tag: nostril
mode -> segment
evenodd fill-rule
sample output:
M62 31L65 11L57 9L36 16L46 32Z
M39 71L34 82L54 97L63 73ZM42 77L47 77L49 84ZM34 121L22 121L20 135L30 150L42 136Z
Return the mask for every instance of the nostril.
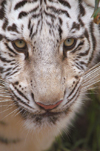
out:
M42 104L44 103L36 102L37 105L45 109L46 110L50 110L55 108L59 105L60 105L63 100L60 100L60 101L54 104L48 105Z

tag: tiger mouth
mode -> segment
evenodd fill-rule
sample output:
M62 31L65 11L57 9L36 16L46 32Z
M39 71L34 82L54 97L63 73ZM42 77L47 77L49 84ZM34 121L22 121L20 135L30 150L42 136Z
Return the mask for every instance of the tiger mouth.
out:
M21 115L25 120L30 119L37 122L40 121L42 121L44 119L48 119L52 121L54 118L56 122L57 118L58 120L60 116L67 113L68 111L68 109L67 109L63 111L59 110L61 111L56 111L56 112L48 110L43 113L40 113L36 112L38 113L33 113L27 110L20 107L19 110Z
M56 116L61 114L62 113L64 112L55 112L45 111L47 112L37 115L38 116L45 117Z

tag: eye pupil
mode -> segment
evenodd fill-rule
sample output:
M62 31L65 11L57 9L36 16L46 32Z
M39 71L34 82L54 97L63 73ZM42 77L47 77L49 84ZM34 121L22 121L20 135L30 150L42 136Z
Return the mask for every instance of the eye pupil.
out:
M69 42L72 40L68 39L66 40Z
M22 44L24 42L20 40L19 43Z

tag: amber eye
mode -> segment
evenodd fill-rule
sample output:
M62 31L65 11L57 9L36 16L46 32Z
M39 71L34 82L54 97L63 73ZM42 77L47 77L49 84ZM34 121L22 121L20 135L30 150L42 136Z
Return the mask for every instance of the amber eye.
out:
M76 43L76 39L72 38L69 38L65 40L64 43L64 47L66 50L70 50L73 49Z
M26 42L24 40L20 39L18 40L16 40L12 42L13 46L16 50L20 52L21 51L25 51L27 48Z

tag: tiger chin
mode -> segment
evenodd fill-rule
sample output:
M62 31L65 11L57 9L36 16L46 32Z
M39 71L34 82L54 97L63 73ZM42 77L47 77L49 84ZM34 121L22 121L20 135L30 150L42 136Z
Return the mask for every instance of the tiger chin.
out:
M64 131L68 131L72 120L74 119L77 112L81 112L81 107L85 100L86 96L85 94L88 89L93 89L93 85L100 81L100 26L94 23L91 17L94 10L93 3L95 1L71 0L1 0L0 3L0 151L43 151L49 148L55 139L55 137L59 135Z

